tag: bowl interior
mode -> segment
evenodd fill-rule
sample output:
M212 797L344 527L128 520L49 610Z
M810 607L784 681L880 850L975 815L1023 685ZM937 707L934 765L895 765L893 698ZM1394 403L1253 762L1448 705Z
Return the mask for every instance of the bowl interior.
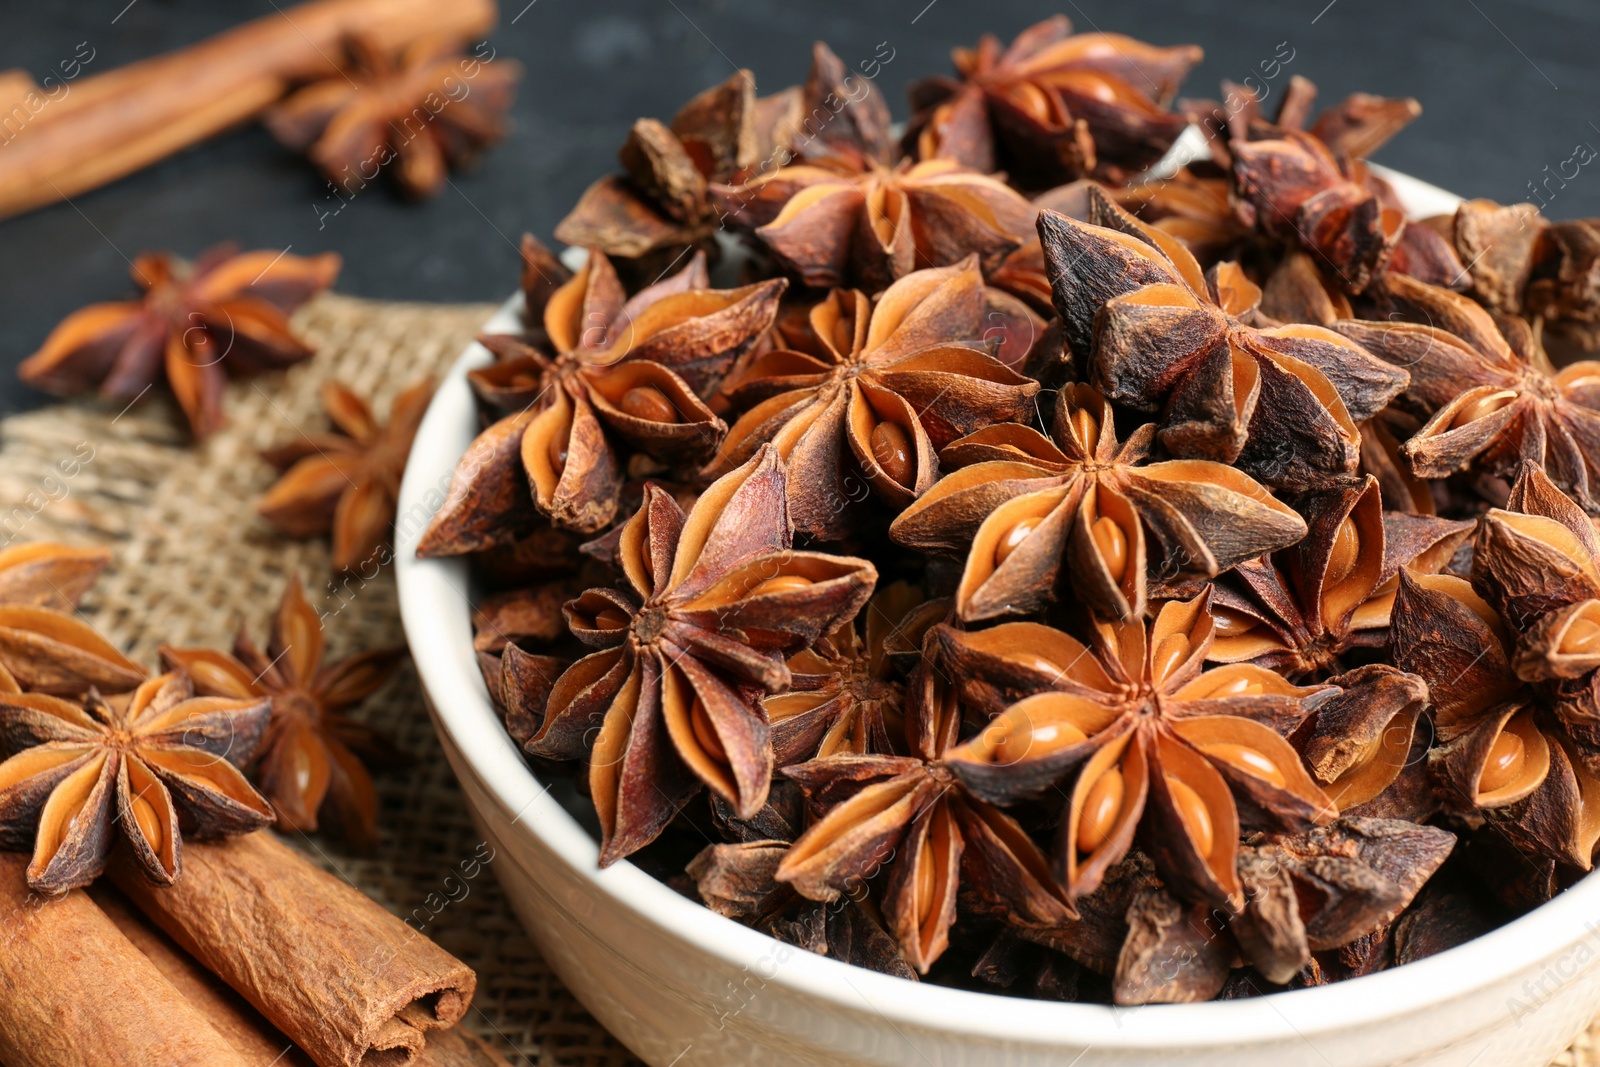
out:
M771 981L852 1008L864 998L887 1017L941 1030L1047 1043L1064 1032L1106 1048L1186 1047L1227 1043L1253 1033L1282 1033L1286 1025L1303 1034L1341 1030L1411 1013L1504 980L1591 935L1592 916L1600 913L1600 880L1589 876L1548 904L1470 943L1402 967L1331 985L1236 1001L1132 1009L1030 1000L904 981L799 951ZM628 861L600 871L593 813L569 783L540 781L501 724L489 700L472 648L467 569L461 560L418 560L414 553L422 532L444 499L454 469L473 439L476 423L465 371L493 360L476 342L463 353L436 394L419 431L402 487L397 526L397 576L404 624L421 678L437 709L439 725L506 812L577 870L587 872L595 892L655 920L733 967L758 968L774 953L775 941L691 902ZM1391 182L1413 218L1453 212L1459 196L1376 165L1373 169ZM485 325L486 333L519 330L521 297L515 297Z

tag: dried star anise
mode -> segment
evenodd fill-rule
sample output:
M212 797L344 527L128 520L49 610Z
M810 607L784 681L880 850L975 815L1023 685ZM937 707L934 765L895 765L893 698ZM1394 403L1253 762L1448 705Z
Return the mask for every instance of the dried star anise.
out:
M622 481L622 447L626 445L661 461L682 464L703 461L715 451L727 427L701 400L719 385L729 366L771 325L786 282L777 279L732 290L709 290L703 255L699 254L682 271L628 298L605 253L592 250L583 270L552 293L541 312L554 359L529 348L526 355L539 366L538 402L493 424L478 437L457 469L447 498L422 539L423 555L454 555L505 542L531 527L532 504L559 526L590 533L604 529L615 518Z
M954 690L944 683L937 665L926 659L911 677L905 736L911 756L839 754L784 768L784 774L800 783L810 801L825 812L788 850L774 876L810 899L830 902L856 890L881 871L888 870L882 903L887 927L895 935L907 960L923 975L949 945L949 930L956 917L958 890L964 886L991 908L1029 925L1053 925L1076 916L1051 874L1049 862L1016 820L967 790L944 763L945 754L957 745L962 715Z
M332 567L342 572L376 560L394 522L400 483L415 435L434 389L431 378L411 386L394 399L388 424L379 424L367 403L339 382L328 380L321 391L324 408L340 433L301 434L299 438L265 450L263 457L283 475L258 501L257 510L267 522L289 536L306 537L332 532Z
M1471 582L1448 575L1416 575L1403 571L1393 614L1394 663L1425 678L1432 694L1438 741L1430 756L1438 781L1457 807L1476 811L1521 850L1582 870L1589 869L1600 832L1600 700L1596 692L1600 622L1600 538L1589 518L1536 467L1527 466L1517 480L1506 509L1492 509L1481 518L1475 535Z
M1143 614L1152 573L1157 580L1189 576L1210 577L1260 553L1295 543L1306 531L1304 520L1243 473L1221 464L1196 459L1146 463L1155 427L1148 424L1119 446L1109 403L1090 386L1065 386L1058 394L1050 438L1020 423L999 424L980 429L946 447L939 457L952 470L896 519L889 531L897 542L927 551L964 552L967 560L956 595L956 612L965 621L1036 611L1052 600L1059 582L1066 577L1076 598L1101 618L1133 618Z
M267 112L263 120L278 141L293 151L304 152L329 182L352 194L376 178L381 169L396 161L392 176L403 192L418 199L434 195L444 186L449 170L470 164L482 150L502 140L509 127L505 116L522 70L514 60L485 61L463 54L460 40L439 35L418 39L393 56L373 41L357 35L346 39L347 60L337 74L302 88Z
M33 542L0 549L0 605L24 605L66 612L75 609L78 602L109 564L111 555L103 549L82 549L51 542Z
M0 691L45 693L60 696L81 697L96 689L107 692L126 692L144 681L147 671L126 656L95 629L73 615L45 607L0 603Z
M986 174L1001 169L1023 188L1045 188L1092 173L1118 184L1159 160L1188 125L1188 119L1165 109L1183 78L1203 56L1199 46L1158 47L1117 34L1094 33L1073 35L1070 20L1059 14L1027 28L1004 50L996 37L986 34L974 49L960 48L952 54L960 79L938 76L920 80L909 89L914 115L904 141L921 159L948 158Z
M1405 388L1407 376L1339 334L1317 326L1293 325L1259 329L1246 325L1260 299L1260 290L1234 264L1221 264L1203 276L1195 258L1177 239L1138 220L1091 190L1091 224L1045 210L1037 219L1056 303L1071 350L1085 366L1088 379L1112 401L1148 410L1165 407L1159 439L1173 454L1232 463L1272 488L1307 489L1347 479L1356 469L1361 444L1356 424L1373 416Z
M222 391L227 376L285 367L310 357L314 351L289 330L288 314L334 282L341 259L332 253L306 258L269 250L240 253L234 245L212 247L192 265L165 253L142 254L133 261L131 275L144 294L139 300L91 305L63 319L38 350L18 367L19 377L28 384L58 394L77 394L98 387L101 397L130 404L163 378L179 403L196 438L204 438L222 426Z
M1536 332L1519 318L1495 317L1466 297L1401 275L1385 275L1370 292L1380 309L1392 310L1390 321L1343 320L1335 329L1409 373L1411 380L1400 402L1426 424L1400 447L1400 454L1413 476L1438 479L1470 467L1497 476L1513 475L1523 461L1541 465L1553 481L1591 512L1600 513L1594 482L1600 478L1600 361L1582 361L1557 370L1545 355Z
M268 700L195 697L186 677L168 673L141 683L133 693L107 699L92 692L81 705L44 694L0 695L0 744L13 755L0 765L0 849L33 851L27 883L38 892L58 894L90 883L102 873L119 836L139 869L155 884L170 885L181 875L182 837L205 838L250 833L274 822L273 808L251 786L239 768L249 760L261 737L269 712Z
M305 598L298 577L288 583L273 621L267 649L261 650L241 627L232 654L211 649L160 647L163 665L188 676L199 694L240 699L271 698L271 712L258 753L248 766L253 780L272 801L282 828L311 832L328 822L350 843L363 847L376 841L377 795L363 759L394 758L393 746L367 726L346 714L386 682L405 655L404 649L370 650L324 665L324 636L321 617Z
M903 736L904 687L894 677L891 640L918 606L925 602L921 590L902 581L878 590L862 612L863 634L854 620L788 659L793 687L787 692L767 697L761 702L771 725L775 765L781 767L844 752L859 754L891 754L899 748L893 739Z
M982 343L985 287L975 261L970 257L958 266L919 271L902 278L873 301L860 291L837 290L808 313L811 336L807 352L780 348L757 356L726 387L733 403L744 410L721 446L719 469L743 462L753 451L771 441L789 467L790 512L797 530L822 539L837 539L852 527L851 504L865 494L851 491L852 473L857 470L879 499L898 510L928 490L937 478L936 449L981 426L1022 418L1030 408L1039 383L1004 366Z
M1218 906L1242 901L1237 859L1240 826L1295 833L1332 819L1336 810L1284 738L1307 714L1306 699L1319 690L1294 686L1272 671L1244 663L1205 670L1205 658L1214 637L1208 591L1189 601L1168 601L1151 622L1095 623L1092 651L1064 633L1036 623L1012 623L970 633L943 627L934 630L952 672L981 708L1000 707L1007 692L1035 693L1002 710L983 731L945 756L947 765L974 796L1003 805L1039 795L1078 770L1060 832L1057 873L1073 900L1093 891L1110 867L1126 855L1138 830L1164 881L1186 899Z
M1473 528L1471 523L1400 513L1384 513L1378 481L1370 476L1361 484L1309 494L1298 503L1310 530L1299 542L1262 559L1245 562L1218 580L1212 606L1218 632L1207 658L1214 662L1252 662L1278 671L1291 679L1320 677L1337 670L1340 656L1354 648L1381 648L1388 641L1389 618L1402 566L1421 574L1441 571Z
M767 797L773 762L769 728L758 698L787 689L792 675L784 659L851 621L870 595L877 571L865 560L792 549L783 464L774 447L768 447L709 487L686 516L665 490L651 483L641 508L621 529L616 562L628 581L626 589L591 589L565 607L569 625L578 640L601 649L572 665L553 686L542 728L526 747L535 755L571 759L588 754L590 787L604 834L599 862L607 866L652 841L702 784L727 801L741 819L755 814Z

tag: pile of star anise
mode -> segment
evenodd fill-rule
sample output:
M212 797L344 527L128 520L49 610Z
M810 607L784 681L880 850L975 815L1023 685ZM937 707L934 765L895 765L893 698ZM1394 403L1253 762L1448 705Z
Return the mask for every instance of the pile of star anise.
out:
M619 152L623 171L593 184L555 234L588 253L576 275L531 237L524 242L525 331L483 339L496 360L470 373L484 423L422 543L424 556L473 554L482 593L475 642L491 694L540 774L577 773L598 817L601 865L630 857L719 912L797 945L891 973L1045 996L1134 1003L1231 997L1359 975L1441 951L1540 902L1590 868L1600 828L1600 470L1600 364L1573 360L1600 343L1600 227L1475 200L1448 217L1407 222L1393 189L1362 160L1419 112L1416 103L1358 94L1315 115L1312 84L1289 78L1274 118L1236 85L1223 103L1171 100L1200 51L1072 31L1059 17L955 53L956 74L914 84L910 125L896 138L869 59L851 67L819 43L806 85L759 97L746 71L690 100L670 122L639 119ZM1208 137L1209 159L1149 176L1191 123Z

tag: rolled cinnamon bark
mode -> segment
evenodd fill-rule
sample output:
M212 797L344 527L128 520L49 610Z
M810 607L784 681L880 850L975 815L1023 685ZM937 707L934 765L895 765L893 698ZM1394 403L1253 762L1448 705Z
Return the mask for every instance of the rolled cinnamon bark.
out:
M96 887L89 895L136 947L145 954L167 980L192 1003L250 1067L312 1067L313 1061L245 1000L183 950L113 889ZM511 1067L510 1063L483 1040L461 1028L430 1032L414 1067Z
M396 1067L413 1063L424 1045L424 1032L454 1025L468 1009L477 979L469 968L353 888L309 863L267 831L223 842L185 845L183 876L171 887L154 887L131 868L113 868L113 879L134 904L198 961L230 985L322 1067Z
M24 882L28 856L0 854L0 1061L13 1067L248 1067L230 1044L81 890L52 900L32 894Z

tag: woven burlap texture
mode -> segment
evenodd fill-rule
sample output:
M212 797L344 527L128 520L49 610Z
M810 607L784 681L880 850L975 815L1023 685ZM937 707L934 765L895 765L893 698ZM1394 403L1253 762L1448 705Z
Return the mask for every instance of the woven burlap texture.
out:
M11 417L0 429L0 545L44 539L109 547L114 565L81 606L86 617L143 662L154 664L159 644L228 646L241 621L261 638L288 575L300 573L314 602L324 601L329 656L403 643L392 573L333 585L325 542L283 540L256 517L253 503L275 477L258 452L268 445L330 428L318 398L323 381L336 377L370 400L382 418L395 394L422 377L441 377L494 308L378 303L325 293L296 314L294 327L319 350L316 358L286 373L229 385L227 427L200 447L191 446L170 405L155 397L124 411L87 405L63 405ZM416 758L415 768L379 779L382 839L374 853L354 855L326 836L292 838L307 855L422 929L476 970L480 982L467 1023L518 1063L550 1067L620 1067L639 1063L576 1003L528 940L487 869L465 884L460 873L480 845L427 718L410 665L364 708L364 716ZM1600 1067L1599 1024L1553 1062L1559 1067Z

